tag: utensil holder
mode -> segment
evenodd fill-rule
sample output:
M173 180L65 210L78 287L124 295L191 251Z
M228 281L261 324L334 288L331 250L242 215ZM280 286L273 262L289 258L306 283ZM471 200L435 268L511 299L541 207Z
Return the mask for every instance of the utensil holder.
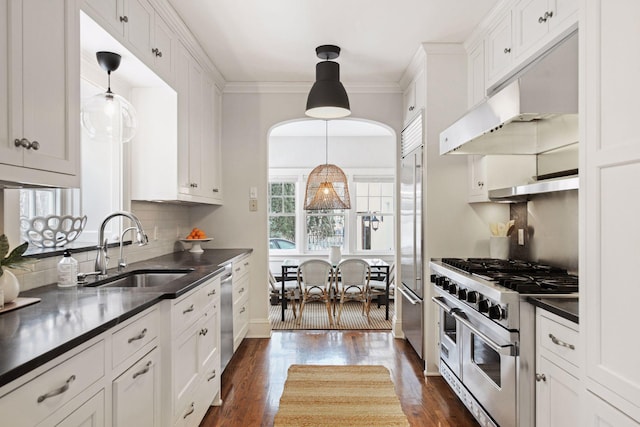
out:
M489 245L490 257L496 259L509 259L509 243L510 238L506 236L490 236Z

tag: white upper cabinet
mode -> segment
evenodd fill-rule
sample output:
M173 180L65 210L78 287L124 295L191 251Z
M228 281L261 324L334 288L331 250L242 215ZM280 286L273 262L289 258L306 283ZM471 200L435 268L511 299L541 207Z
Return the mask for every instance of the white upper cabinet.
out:
M640 287L635 279L639 255L636 236L640 236L640 202L637 195L637 184L640 180L640 136L637 130L637 105L640 89L637 71L640 67L640 50L629 47L632 40L640 40L640 2L633 0L591 0L583 2L585 10L580 32L581 42L580 109L581 113L580 216L580 333L586 356L584 375L585 394L591 401L583 400L582 412L590 418L580 425L637 425L640 421L640 381L637 303L640 298ZM625 415L618 416L602 402L607 402Z
M539 52L553 39L570 30L578 22L579 0L521 0L514 6L515 32L515 52L517 59L527 58Z
M6 181L49 186L79 186L79 102L79 19L77 6L74 1L54 0L43 2L32 0L11 0L0 3L0 109L0 181Z
M168 83L172 83L174 76L173 53L175 36L167 24L147 0L84 0L83 9L87 12L105 29L134 53L137 57L143 61Z
M487 35L487 78L489 86L494 83L507 72L512 63L512 17L511 10L508 10L498 21L494 27L490 29Z
M485 50L484 39L480 39L477 43L470 48L467 58L468 60L468 107L470 108L474 106L484 99L486 95Z
M426 77L423 69L420 68L415 75L403 93L403 101L404 111L403 109L404 125L408 124L418 112L426 106Z

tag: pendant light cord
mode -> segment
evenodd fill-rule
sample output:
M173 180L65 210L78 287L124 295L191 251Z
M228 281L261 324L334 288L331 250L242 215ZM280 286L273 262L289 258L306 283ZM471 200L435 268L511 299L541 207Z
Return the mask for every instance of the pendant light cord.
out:
M325 164L328 164L328 120L325 120L325 141L326 139L325 146Z
M108 86L107 93L112 93L111 89L110 88L110 77L111 71L107 71L108 77Z

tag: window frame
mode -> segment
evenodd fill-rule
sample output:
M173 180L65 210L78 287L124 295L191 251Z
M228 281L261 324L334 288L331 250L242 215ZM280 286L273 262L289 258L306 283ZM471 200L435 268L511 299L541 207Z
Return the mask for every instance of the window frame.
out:
M295 254L299 253L300 243L299 222L300 194L299 187L300 189L299 181L297 176L270 176L268 180L267 197L267 226L268 238L271 239L269 222L272 216L285 217L293 216L294 220L295 240L294 238L295 248L293 249L272 249L269 244L269 252L273 252L275 254ZM271 185L276 183L284 184L289 183L294 184L294 196L295 207L293 215L284 213L278 214L271 214Z

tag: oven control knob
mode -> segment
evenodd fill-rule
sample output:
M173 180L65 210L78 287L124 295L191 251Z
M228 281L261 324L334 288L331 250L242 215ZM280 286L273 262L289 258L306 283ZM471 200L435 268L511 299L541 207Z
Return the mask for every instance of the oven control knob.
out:
M499 320L503 319L504 315L504 311L502 307L496 304L492 305L489 309L489 318L497 320Z
M430 282L432 283L436 283L437 281L437 276L435 274L431 274L433 275L430 275Z
M457 293L457 289L458 289L457 285L453 283L451 283L448 288L448 292L451 294L455 295Z
M462 300L466 300L467 296L467 290L463 288L460 288L457 293L458 299Z
M439 276L437 278L436 276L435 282L436 286L440 287L444 287L445 283L447 280L445 277Z
M482 313L487 313L489 310L489 301L485 299L478 301L478 310Z
M477 303L478 299L478 292L476 291L469 291L471 292L467 292L466 300L470 303Z

